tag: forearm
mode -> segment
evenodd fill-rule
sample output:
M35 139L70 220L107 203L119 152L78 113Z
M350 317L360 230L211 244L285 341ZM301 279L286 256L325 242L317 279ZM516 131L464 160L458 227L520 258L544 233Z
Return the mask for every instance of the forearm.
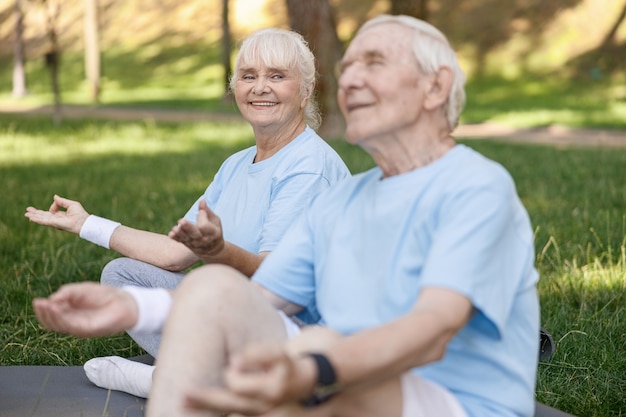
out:
M412 368L435 362L443 358L449 341L469 322L474 312L470 299L446 289L429 287L422 289L420 297L410 312L382 326L371 328L344 338L327 353L332 364L336 366L339 383L347 387L379 381L404 372Z
M168 236L151 232L136 229L121 225L112 234L109 244L110 248L125 256L145 262L170 271L181 271L192 265L199 260L197 256L184 245L169 238Z
M264 259L268 252L263 252L258 254L247 251L240 247L229 242L224 242L224 247L219 253L212 255L200 256L203 261L207 263L216 263L228 265L239 271L248 277L251 277L256 271Z
M362 331L344 338L328 352L327 356L335 368L339 384L345 389L353 388L365 384L375 383L403 373L412 368L434 362L442 358L445 353L445 349L450 336L436 327L431 321L425 319L420 327L416 327L408 320L402 318L387 325Z

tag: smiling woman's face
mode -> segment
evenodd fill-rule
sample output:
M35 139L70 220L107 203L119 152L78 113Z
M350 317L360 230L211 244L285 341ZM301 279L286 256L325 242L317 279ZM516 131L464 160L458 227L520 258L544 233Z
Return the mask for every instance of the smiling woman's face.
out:
M254 127L273 127L280 128L284 126L302 123L304 115L303 110L307 100L301 95L301 78L295 69L277 68L269 67L262 63L256 64L241 63L237 72L234 92L237 104L244 118Z

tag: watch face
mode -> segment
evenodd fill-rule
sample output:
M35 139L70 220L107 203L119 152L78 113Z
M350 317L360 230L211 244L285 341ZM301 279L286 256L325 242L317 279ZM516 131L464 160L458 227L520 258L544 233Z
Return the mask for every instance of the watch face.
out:
M328 398L332 396L338 392L339 390L339 385L336 383L329 385L319 385L315 387L313 395L314 395L321 398Z
M313 394L308 399L301 402L301 405L307 408L311 408L326 402L339 392L339 385L335 383L330 385L317 385L314 389Z

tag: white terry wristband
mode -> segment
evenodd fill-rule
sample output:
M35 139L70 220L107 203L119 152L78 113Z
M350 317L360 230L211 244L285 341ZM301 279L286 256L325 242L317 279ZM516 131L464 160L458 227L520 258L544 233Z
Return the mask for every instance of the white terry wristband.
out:
M121 225L121 223L112 221L108 219L93 215L89 215L83 224L79 233L80 237L90 242L109 249L109 245L110 239L115 229Z
M137 304L138 310L138 315L137 322L134 327L128 330L139 333L160 333L164 325L172 304L172 298L169 292L163 288L148 288L133 286L123 286L122 289L130 294L134 299Z

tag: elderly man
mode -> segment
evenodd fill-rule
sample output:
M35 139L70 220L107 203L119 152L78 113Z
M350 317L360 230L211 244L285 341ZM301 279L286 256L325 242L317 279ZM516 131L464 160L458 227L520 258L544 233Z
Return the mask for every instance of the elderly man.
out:
M446 37L431 25L411 17L383 15L366 23L352 41L341 63L339 102L347 124L346 140L367 150L378 166L339 184L319 195L250 280L228 266L212 265L194 270L174 294L167 320L148 410L148 416L215 416L225 413L271 416L316 416L403 417L432 416L475 417L533 416L539 318L532 228L509 175L500 165L457 143L451 135L464 102L463 75ZM163 319L152 316L153 293L140 294L78 285L62 289L49 300L36 300L35 308L43 324L52 329L85 336L119 331L132 327L150 331L161 327ZM321 325L302 331L284 318L307 307L319 312ZM73 300L103 292L108 298L85 302L99 322L76 320L87 316Z

